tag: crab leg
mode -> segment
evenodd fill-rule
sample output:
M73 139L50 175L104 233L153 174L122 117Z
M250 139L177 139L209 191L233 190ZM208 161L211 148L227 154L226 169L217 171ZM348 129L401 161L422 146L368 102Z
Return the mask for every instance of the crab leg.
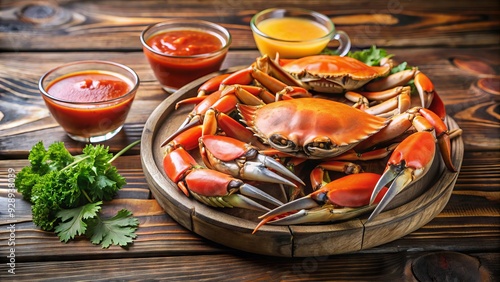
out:
M219 128L224 132L226 136L231 137L237 139L246 143L251 143L260 148L265 148L265 146L261 143L258 140L253 134L253 133L246 128L234 119L227 115L221 112L218 112L213 109L209 109L205 115L203 123L203 135L216 134Z
M437 142L439 146L441 154L443 158L445 164L448 170L455 172L456 170L452 162L451 157L451 143L450 138L451 140L450 134L451 135L443 121L433 112L427 109L423 108L418 111L431 125L435 129Z
M404 134L409 129L413 127L418 131L424 131L435 132L438 143L440 147L440 151L446 166L451 171L456 171L451 160L451 154L450 133L442 120L434 113L428 109L417 107L411 109L404 113L396 116L392 118L387 126L357 146L357 149L362 151L376 145L387 141Z
M277 93L289 86L288 85L270 76L266 73L256 68L255 67L252 71L252 76L258 81L265 87L274 93Z
M169 142L165 147L165 151L167 154L171 152L180 147L183 147L184 149L189 151L198 148L198 138L202 135L203 127L202 125L198 125L190 128L185 131L181 134L178 135Z
M220 89L209 93L212 94L219 90L222 91L216 94L220 96L214 95L213 100L207 100L205 106L208 105L215 104L217 99L215 97L221 98L227 95L231 95L237 92L245 91L248 95L251 94L262 99L267 103L274 102L275 96L264 89L260 87L256 86L235 84L221 87ZM187 98L177 102L175 108L176 110L182 106L187 105L197 105L201 103L206 99L208 95L202 95L204 96L199 96ZM199 106L200 109L196 109L197 113L202 113L203 106ZM238 96L238 94L235 95Z
M251 75L252 66L245 68L235 72L230 75L224 79L221 83L221 87L224 86L228 85L241 84L248 85L252 83L254 78Z
M429 108L433 103L433 101L437 94L431 81L427 76L415 68L398 72L381 79L369 83L365 85L365 89L370 92L375 92L396 87L405 85L413 79L423 108ZM440 117L444 117L444 106L439 97L437 97L438 101L434 103L433 107L439 115ZM371 95L366 93L365 95Z
M258 189L226 174L213 170L200 167L191 155L185 151L181 146L173 151L165 155L163 162L164 169L169 179L176 183L179 189L187 196L191 195L202 202L209 205L217 207L237 207L262 211L269 210L269 209L254 201L244 196L244 195L270 203L278 206L282 204L280 201ZM240 191L240 195L235 193Z
M193 109L185 120L174 133L167 138L162 142L161 146L165 146L178 135L189 128L198 125L202 123L202 118L206 111L211 108L215 108L222 112L230 112L234 110L237 102L237 98L233 95L222 95L222 91L219 90L209 95Z
M317 190L324 185L325 171L333 171L342 172L346 174L354 174L362 172L362 168L358 165L353 163L340 161L336 161L332 160L332 161L323 162L317 166L311 171L310 176L310 180L313 190Z
M251 86L235 85L227 86L223 89L221 96L225 96L229 95L237 97L239 102L250 105L263 105L266 103L256 95L262 94L262 89L263 88ZM265 98L272 101L274 99L274 95L273 95L268 92L263 92L269 94L264 96ZM270 99L269 95L273 96Z
M428 108L434 113L442 120L444 120L446 116L446 110L443 102L439 95L438 96L437 92L434 92L434 96L430 105Z
M193 109L185 120L179 127L176 132L175 132L162 142L161 146L168 144L171 140L184 131L191 127L201 124L205 115L209 109L213 109L223 113L230 113L236 109L236 104L240 101L250 105L262 105L266 103L254 95L262 94L267 100L274 99L274 97L270 99L264 91L263 95L261 90L257 90L253 87L242 86L241 86L232 86L226 87L222 90L218 90L207 96L200 102ZM195 97L194 100L200 99L200 97Z
M373 188L379 179L381 175L372 173L360 173L358 174L351 174L328 183L318 190L308 195L285 204L274 209L259 217L262 219L253 232L255 233L262 225L268 223L279 225L284 225L341 220L355 217L374 208L369 202ZM374 202L375 203L383 197L383 190Z
M365 85L365 90L372 92L381 91L399 86L406 85L410 80L414 78L417 72L417 68L411 68L413 69L405 70L401 71L390 75L381 79L376 80L369 83Z
M406 86L406 87L399 86L391 89L379 92L359 92L359 93L351 91L346 92L345 97L349 100L355 103L352 107L358 108L370 114L385 117L391 117L397 114L403 113L409 109L411 105L410 91L410 87ZM379 101L380 103L374 106L370 106L369 100L375 101Z
M433 100L436 94L433 83L431 81L428 77L419 71L417 71L415 75L414 82L420 97L422 107L424 108L428 108Z
M199 87L197 96L200 97L206 96L208 94L216 91L219 90L222 83L227 77L231 75L232 74L226 73L228 74L222 74L214 77L208 80Z
M300 87L306 89L306 85L299 80L296 79L282 68L279 63L272 60L266 55L264 55L256 60L256 61L253 65L253 69L252 76L260 82L267 87L273 87L273 85L267 83L280 84L280 89L275 89L275 93L279 91L285 87L282 86L295 86ZM261 73L255 71L260 69ZM279 62L279 57L275 59ZM263 74L268 75L264 78Z
M395 149L388 162L385 170L380 179L377 183L370 198L370 204L375 203L376 199L383 187L392 181L392 183L385 195L370 216L367 221L368 222L378 215L387 205L393 198L410 184L425 175L428 171L433 161L435 153L435 143L434 136L429 132L424 131L413 134L401 142Z

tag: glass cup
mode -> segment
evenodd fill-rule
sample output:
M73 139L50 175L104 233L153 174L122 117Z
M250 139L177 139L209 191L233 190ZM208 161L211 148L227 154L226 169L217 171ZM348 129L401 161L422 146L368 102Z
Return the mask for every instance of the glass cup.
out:
M308 10L297 8L272 8L260 12L252 17L250 24L257 47L262 55L267 55L274 59L279 52L279 58L293 59L318 54L327 47L328 43L332 40L337 40L339 43L336 53L341 56L345 55L349 52L351 45L350 39L345 32L336 30L332 21L327 17L320 13Z
M122 128L130 109L139 85L139 77L131 68L114 62L92 60L90 61L81 61L70 63L54 68L42 76L39 81L39 89L47 107L55 119L72 139L82 142L101 142L109 139L116 135Z
M143 51L150 64L155 76L164 90L171 93L188 83L203 76L220 70L232 40L230 33L223 27L214 23L201 20L191 19L171 19L148 26L142 33L140 37L143 47Z

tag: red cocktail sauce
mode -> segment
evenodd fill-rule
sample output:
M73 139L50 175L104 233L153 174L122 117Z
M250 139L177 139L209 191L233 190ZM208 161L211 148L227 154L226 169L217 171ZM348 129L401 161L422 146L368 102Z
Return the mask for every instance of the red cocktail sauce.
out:
M144 46L144 52L151 65L156 77L162 85L171 88L179 88L192 81L202 76L219 70L227 52L222 52L214 56L204 56L204 54L209 54L220 50L223 46L223 42L216 36L206 32L194 30L173 30L155 34L146 39L146 44L160 54L153 52Z
M46 88L47 93L55 99L51 99L42 94L47 106L54 117L67 132L73 135L89 137L102 135L119 128L125 121L135 95L131 95L121 98L120 97L130 92L133 87L132 83L126 79L109 72L89 71L73 73L63 76L51 82Z

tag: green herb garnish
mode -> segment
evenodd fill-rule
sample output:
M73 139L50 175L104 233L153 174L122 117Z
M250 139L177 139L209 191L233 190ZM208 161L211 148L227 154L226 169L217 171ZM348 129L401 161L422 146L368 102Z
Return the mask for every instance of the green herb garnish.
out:
M380 63L383 58L390 58L394 56L393 54L389 55L388 55L386 50L384 49L380 49L373 45L370 49L366 49L358 51L352 52L351 50L347 55L347 56L358 60L370 66L380 66Z
M15 182L17 189L32 205L33 223L43 230L56 232L62 242L66 242L80 235L86 235L93 244L102 244L102 248L107 248L111 245L127 246L136 236L135 232L138 226L138 220L132 217L132 213L127 210L122 210L114 217L110 219L101 218L100 213L103 202L111 200L117 192L126 182L111 163L123 153L140 142L139 139L122 150L115 155L108 153L109 149L101 145L87 145L83 150L83 154L76 156L72 156L65 147L63 142L55 142L46 149L41 141L34 145L28 157L30 165L25 167L17 174Z

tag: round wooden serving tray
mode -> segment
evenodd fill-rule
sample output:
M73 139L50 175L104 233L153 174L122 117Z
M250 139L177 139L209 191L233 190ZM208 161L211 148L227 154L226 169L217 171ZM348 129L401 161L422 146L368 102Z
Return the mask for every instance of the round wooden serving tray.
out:
M422 179L400 193L382 213L369 223L365 223L369 214L348 221L311 225L281 226L265 225L252 235L253 230L258 222L259 213L238 209L217 209L204 205L192 198L187 197L165 175L162 162L163 154L160 144L168 136L178 128L192 108L185 107L175 110L175 103L186 98L196 96L198 87L208 79L225 72L233 72L239 68L233 68L228 70L212 74L192 82L170 96L157 107L146 122L141 141L141 159L144 172L152 193L159 203L171 217L186 228L205 238L229 247L253 253L275 256L296 257L320 256L351 252L367 249L398 239L416 230L430 221L439 214L447 203L451 194L458 175L447 170L442 163L440 156L436 156L432 170ZM452 140L452 156L455 167L459 170L462 164L464 148L462 138L458 137ZM447 124L450 129L457 129L457 125L451 118L447 117Z

